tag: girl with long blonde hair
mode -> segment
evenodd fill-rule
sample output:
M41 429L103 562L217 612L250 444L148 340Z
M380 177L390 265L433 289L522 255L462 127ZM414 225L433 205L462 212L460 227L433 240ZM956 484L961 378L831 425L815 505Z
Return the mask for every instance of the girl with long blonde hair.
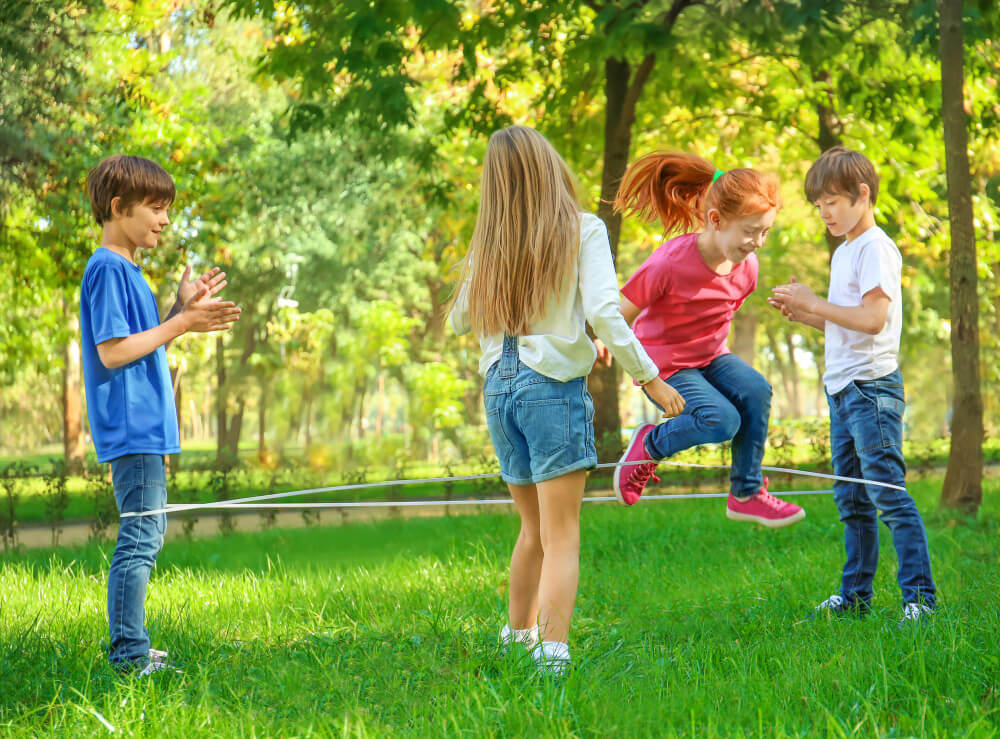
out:
M593 421L594 407L585 379L593 367L597 352L585 329L586 321L629 373L670 416L681 412L684 400L658 377L659 371L630 330L618 307L618 287L606 228L600 219L579 209L573 177L564 161L542 135L529 127L511 126L491 135L483 163L479 212L450 321L457 334L473 331L480 339L485 413L490 436L522 523L511 559L508 621L500 633L505 650L523 643L543 671L560 675L570 662L568 636L579 580L579 516L587 471L597 465Z

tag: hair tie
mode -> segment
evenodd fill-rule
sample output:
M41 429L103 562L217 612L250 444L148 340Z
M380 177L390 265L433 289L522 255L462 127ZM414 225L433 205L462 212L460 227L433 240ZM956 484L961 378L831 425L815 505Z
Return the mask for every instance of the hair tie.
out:
M725 174L726 173L722 170L716 170L713 177L712 181L713 185L719 178Z

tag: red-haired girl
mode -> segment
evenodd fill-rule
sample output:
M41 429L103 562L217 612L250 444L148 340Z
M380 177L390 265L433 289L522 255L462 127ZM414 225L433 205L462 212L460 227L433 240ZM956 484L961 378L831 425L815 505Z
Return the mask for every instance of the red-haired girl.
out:
M757 286L758 264L755 252L762 246L781 205L777 178L744 168L721 172L699 156L659 151L642 157L627 170L615 202L618 211L662 222L666 233L684 232L663 244L648 258L622 289L621 312L665 379L687 402L682 414L657 425L645 424L636 430L614 475L615 494L624 505L636 504L657 463L629 464L644 459L661 460L695 445L732 440L731 486L726 515L733 520L754 521L769 527L787 526L804 518L804 510L769 494L761 466L769 419L771 388L763 376L727 349L726 341L734 314Z

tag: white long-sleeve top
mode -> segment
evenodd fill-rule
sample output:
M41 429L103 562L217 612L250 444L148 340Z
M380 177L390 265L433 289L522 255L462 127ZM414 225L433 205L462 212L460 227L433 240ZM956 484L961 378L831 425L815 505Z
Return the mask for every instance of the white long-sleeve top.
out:
M620 311L618 286L606 227L601 219L591 213L581 213L581 240L577 272L571 275L572 284L551 300L542 318L529 325L529 334L518 336L518 353L521 361L536 372L562 382L589 374L596 359L596 350L585 329L586 321L630 376L642 385L657 377L659 371L631 330ZM479 337L482 353L478 369L483 377L502 354L503 333ZM470 332L467 283L462 288L449 318L452 327L458 335Z

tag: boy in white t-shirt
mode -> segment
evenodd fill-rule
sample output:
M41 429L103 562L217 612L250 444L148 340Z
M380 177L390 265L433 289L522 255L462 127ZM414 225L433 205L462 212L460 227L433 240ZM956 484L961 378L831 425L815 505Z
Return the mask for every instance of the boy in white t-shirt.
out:
M816 205L829 233L847 240L833 252L828 300L819 299L806 285L794 281L774 288L768 301L790 320L802 322L825 332L825 386L829 405L832 460L835 474L905 486L905 464L902 452L902 417L905 406L903 385L898 363L902 319L901 296L901 254L893 241L875 223L873 209L878 189L878 176L871 162L861 154L840 146L826 151L811 167L804 182L807 198ZM921 621L935 608L936 588L932 578L925 529L913 499L905 490L837 481L833 493L845 530L846 559L840 591L816 607L821 613L866 615L871 609L872 583L878 561L878 514L891 531L899 563L898 578L904 600L903 620Z

